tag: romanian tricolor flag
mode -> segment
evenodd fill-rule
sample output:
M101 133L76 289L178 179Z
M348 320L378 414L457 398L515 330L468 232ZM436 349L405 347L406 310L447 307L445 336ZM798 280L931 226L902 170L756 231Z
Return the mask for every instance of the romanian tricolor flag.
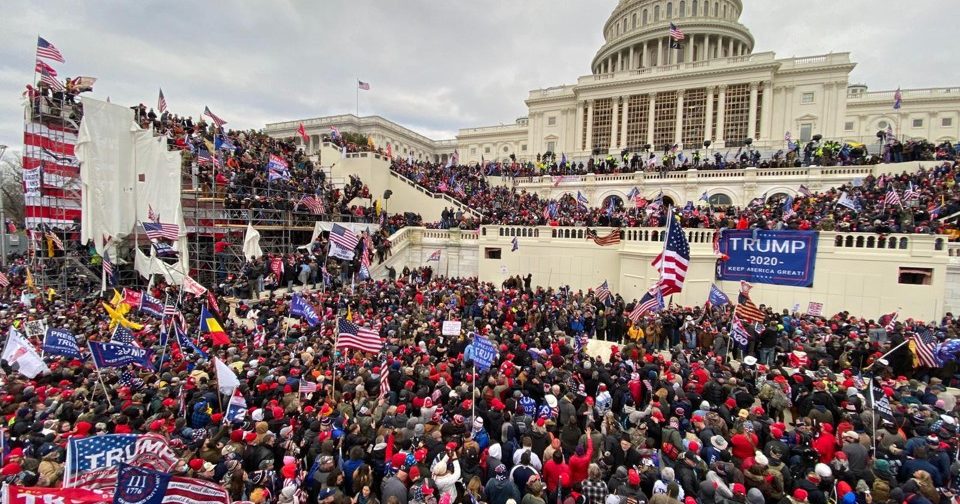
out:
M201 306L200 329L202 332L206 332L210 334L214 346L230 345L230 340L220 323L211 312L207 310L206 306Z

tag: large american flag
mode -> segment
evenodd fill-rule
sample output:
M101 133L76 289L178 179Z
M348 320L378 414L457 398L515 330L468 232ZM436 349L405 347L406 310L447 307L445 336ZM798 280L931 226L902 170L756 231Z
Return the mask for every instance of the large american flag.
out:
M58 75L57 71L51 66L45 62L38 58L36 59L35 70L37 73L41 73L46 72L55 77Z
M909 201L913 199L919 199L920 196L918 192L911 181L908 183L908 187L904 190L903 199L905 201Z
M676 41L685 40L685 35L674 23L670 23L670 28L669 33L671 38Z
M932 330L928 328L921 328L920 331L912 336L914 344L914 351L921 366L932 367L942 367L943 364L935 353L937 341Z
M359 242L357 235L350 230L338 224L334 224L333 228L331 229L329 237L330 241L345 249L352 251L354 250Z
M38 57L64 63L65 59L61 53L54 45L43 38L38 36L38 41L36 55Z
M324 208L322 202L319 198L310 195L306 195L301 198L299 203L307 207L313 214L320 215L324 214Z
M595 230L588 230L586 234L586 239L593 240L597 245L604 246L610 246L619 244L621 240L621 229L615 229L603 237L599 236Z
M898 205L902 206L901 200L895 189L891 187L886 194L884 200L884 205Z
M765 319L765 315L752 301L748 292L742 289L738 297L738 303L735 309L735 314L741 319L753 322L763 322Z
M628 317L636 324L647 311L659 312L664 306L663 297L658 286L654 286L651 290L646 293L635 305L634 309L630 313Z
M208 106L206 106L203 115L210 117L218 128L222 128L222 126L227 123L211 111Z
M309 382L305 380L301 380L299 383L299 394L308 394L313 393L317 391L317 383L313 382Z
M664 250L654 260L652 264L660 273L660 289L663 296L681 292L683 288L690 259L690 249L688 241L679 222L671 213L668 217L667 235L665 239Z
M165 112L167 109L167 103L161 88L159 91L158 104L158 110L161 114Z
M377 331L369 328L359 326L341 317L338 321L338 337L336 343L336 349L357 349L362 351L375 353L382 350L382 341Z
M148 238L152 240L163 239L172 241L176 241L179 239L180 229L178 225L174 224L165 224L157 222L140 222Z

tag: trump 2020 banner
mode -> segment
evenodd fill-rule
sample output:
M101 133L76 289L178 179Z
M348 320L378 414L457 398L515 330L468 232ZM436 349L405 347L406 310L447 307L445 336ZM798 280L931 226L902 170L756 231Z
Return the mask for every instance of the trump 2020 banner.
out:
M730 258L726 261L718 261L716 276L718 280L741 281L803 287L812 287L813 283L818 239L818 231L770 231L728 230L723 232L719 242L719 251Z

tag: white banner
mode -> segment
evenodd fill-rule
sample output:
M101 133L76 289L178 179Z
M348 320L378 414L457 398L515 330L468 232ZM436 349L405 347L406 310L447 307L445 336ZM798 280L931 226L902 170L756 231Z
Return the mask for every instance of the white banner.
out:
M23 177L25 196L30 197L40 197L41 181L41 169L37 168L29 170L25 169L23 171Z
M442 325L442 335L446 335L455 336L460 334L462 325L462 321L444 321Z

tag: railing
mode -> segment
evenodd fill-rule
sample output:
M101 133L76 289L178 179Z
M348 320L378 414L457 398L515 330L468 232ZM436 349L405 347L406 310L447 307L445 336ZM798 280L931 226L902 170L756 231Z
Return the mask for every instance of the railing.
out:
M960 96L960 87L946 87L944 88L932 88L910 89L901 90L902 98L921 98L947 96L948 97L956 97ZM877 91L857 92L847 93L848 100L873 100L880 101L885 100L893 102L896 91Z
M315 222L322 221L361 223L373 223L374 219L347 214L317 214L278 209L260 208L247 208L243 209L227 208L193 208L188 205L183 207L184 216L185 220L191 220L194 225L200 226L223 225L244 225L248 223L258 226L276 226L314 228Z
M466 204L444 193L434 193L421 185L399 173L391 169L390 174L411 186L416 190L431 198L438 199L442 199L460 208L476 217L481 217L482 213L472 208Z

